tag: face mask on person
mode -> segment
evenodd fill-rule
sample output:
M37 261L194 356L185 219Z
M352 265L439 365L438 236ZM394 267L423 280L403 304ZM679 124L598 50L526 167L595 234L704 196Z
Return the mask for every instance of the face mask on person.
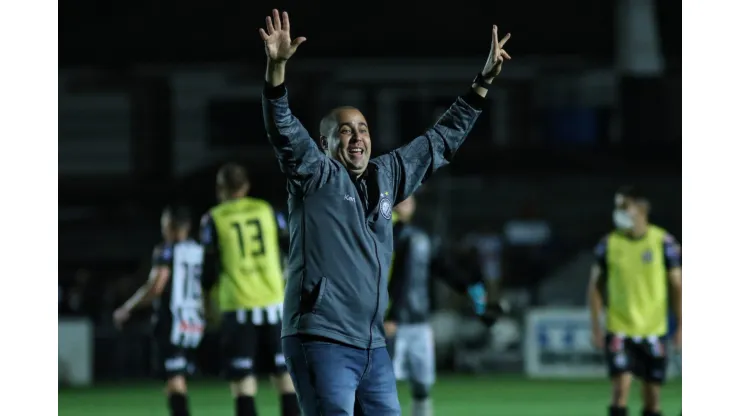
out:
M626 210L622 209L615 209L613 213L613 220L615 227L619 229L624 230L632 229L634 225L634 221L630 215Z

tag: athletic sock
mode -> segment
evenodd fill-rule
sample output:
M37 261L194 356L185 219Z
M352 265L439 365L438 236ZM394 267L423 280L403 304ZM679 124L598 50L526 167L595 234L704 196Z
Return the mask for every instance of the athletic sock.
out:
M659 411L655 412L643 409L642 414L642 416L662 416L662 413Z
M422 399L414 399L412 409L412 416L432 416L433 412L432 401L430 397Z
M286 393L281 395L281 416L300 416L301 414L296 393Z
M170 393L168 399L168 405L170 412L170 416L189 416L188 404L187 395L180 393Z
M610 406L609 409L609 416L627 416L628 412L626 407Z
M236 399L236 416L256 416L257 414L255 405L254 401L254 397L250 396L238 396Z

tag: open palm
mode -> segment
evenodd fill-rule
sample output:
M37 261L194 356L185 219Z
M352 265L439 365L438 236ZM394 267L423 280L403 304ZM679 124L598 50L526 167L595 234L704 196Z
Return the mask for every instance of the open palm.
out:
M274 9L271 16L266 16L266 29L259 29L260 35L265 44L265 51L268 58L274 62L285 62L294 54L300 44L306 41L306 37L299 37L295 39L291 39L290 30L290 22L287 12L282 12L282 17L280 11Z

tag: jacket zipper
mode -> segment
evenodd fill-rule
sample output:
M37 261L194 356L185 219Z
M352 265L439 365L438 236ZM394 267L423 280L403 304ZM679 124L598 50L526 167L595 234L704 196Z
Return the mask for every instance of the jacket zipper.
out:
M378 272L376 286L376 303L375 308L369 323L369 337L368 350L371 346L373 341L373 336L372 332L374 321L379 309L379 293L382 270L376 241L373 237L373 242L377 267L378 265ZM366 184L363 180L360 184L362 189L360 197L363 203L363 210L367 216L368 206L367 208L368 202L367 198L369 197L367 190ZM369 227L367 218L365 221L366 230L371 237L373 235ZM362 198L363 195L366 198Z

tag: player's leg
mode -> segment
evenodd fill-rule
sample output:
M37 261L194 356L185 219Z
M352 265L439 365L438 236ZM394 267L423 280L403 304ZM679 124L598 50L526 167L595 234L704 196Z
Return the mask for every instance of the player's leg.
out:
M295 336L282 338L282 345L287 367L295 387L303 416L352 416L355 398L359 382L368 364L368 354L366 350L335 343Z
M641 343L639 354L635 359L641 361L640 372L635 374L642 379L642 395L643 407L642 416L661 416L661 407L660 398L661 388L665 380L667 370L666 347L664 339L649 339Z
M410 327L409 363L411 390L413 401L412 416L432 416L433 410L431 396L431 390L436 378L434 340L431 325L427 324L415 325Z
M281 338L281 322L272 324L268 324L257 327L259 345L258 356L263 356L271 360L270 372L272 381L280 396L281 410L282 416L300 416L300 410L294 386L285 364L285 357L282 351Z
M254 373L254 359L256 351L256 330L249 317L247 311L242 310L234 312L223 313L222 326L222 357L224 361L224 373L230 384L230 388L234 402L236 416L253 416L257 415L254 398L257 392L257 383Z
M368 364L356 392L354 416L370 416L379 415L388 416L401 415L401 410L397 392L393 364L386 348L382 347L363 351L368 354Z
M660 395L661 385L657 383L642 382L642 399L643 405L642 416L661 416L662 414L660 410Z
M175 375L167 380L165 389L168 399L168 404L171 416L189 416L189 409L187 397L187 389L186 380L184 375Z
M627 416L627 405L632 377L630 373L632 362L630 352L630 340L611 334L607 334L605 343L607 363L609 375L611 382L611 401L609 407L609 416Z
M391 357L395 376L397 381L401 381L408 380L409 375L408 362L408 353L410 337L405 329L405 325L399 325L393 339L387 341L392 342L392 347L388 349L389 354Z
M189 409L187 392L186 375L188 371L189 361L185 350L171 344L167 341L162 341L157 346L160 357L162 359L164 380L166 380L165 391L167 398L170 415L175 416L189 416Z

